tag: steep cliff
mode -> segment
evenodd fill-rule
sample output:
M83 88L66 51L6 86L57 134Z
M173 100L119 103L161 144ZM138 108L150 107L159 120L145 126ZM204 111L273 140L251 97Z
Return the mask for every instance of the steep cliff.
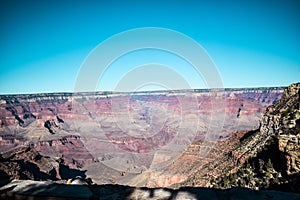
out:
M263 134L272 135L276 135L275 139L278 144L278 148L281 153L285 156L287 162L283 163L287 174L295 174L300 172L300 97L300 83L296 83L298 84L293 84L286 89L282 98L275 104L269 107L264 115L261 120L261 126L260 130Z
M299 96L300 92L300 83L292 84L284 90L284 94L280 100L273 105L269 106L260 121L260 129L249 132L242 138L240 143L234 149L230 155L239 160L235 167L235 170L228 171L223 175L211 180L210 186L221 188L228 188L234 186L244 186L257 189L273 189L296 192L300 192L299 186L300 184L300 148L299 144L300 138L300 100Z

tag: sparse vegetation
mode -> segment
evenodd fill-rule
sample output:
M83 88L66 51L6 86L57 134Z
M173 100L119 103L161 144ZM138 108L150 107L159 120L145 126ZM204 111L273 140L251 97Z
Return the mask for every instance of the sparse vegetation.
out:
M267 162L265 162L261 159L259 160L260 165L262 165L260 169L255 168L254 166L256 166L255 160L248 160L236 173L232 173L225 175L221 176L214 180L211 180L211 187L215 188L219 188L223 189L238 186L250 188L255 189L269 189L271 185L274 185L280 183L280 176L279 176L277 171L274 170L272 162L269 158Z

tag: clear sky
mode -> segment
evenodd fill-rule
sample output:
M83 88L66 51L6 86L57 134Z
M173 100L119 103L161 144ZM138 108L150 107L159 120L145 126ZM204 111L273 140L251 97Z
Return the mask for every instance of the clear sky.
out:
M154 0L150 1L127 1L103 0L97 1L85 0L42 0L1 0L0 6L0 94L19 93L64 92L72 92L81 65L86 57L97 45L113 35L129 29L145 27L161 27L178 31L192 38L204 47L215 63L222 78L225 87L286 86L294 82L300 82L300 1L277 1L259 0L239 1L235 0L215 1L158 1ZM115 70L109 73L100 81L98 89L105 90L114 90L113 80L117 81L122 74L115 73L121 65L131 66L145 62L161 62L170 65L190 81L190 85L194 88L206 87L202 81L193 77L193 73L183 62L179 61L172 65L172 61L179 59L158 51L143 51L134 53L126 58L121 58L114 64Z

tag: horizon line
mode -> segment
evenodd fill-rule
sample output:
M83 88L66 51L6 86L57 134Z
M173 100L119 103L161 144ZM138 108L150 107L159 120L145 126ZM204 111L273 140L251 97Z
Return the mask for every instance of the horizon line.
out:
M182 91L201 90L205 91L212 90L229 90L248 89L253 89L278 88L285 88L294 83L292 83L286 86L280 85L282 86L260 86L262 87L256 86L236 87L213 88L197 88L181 89L168 90L166 89L158 90L154 90L134 91L116 91L110 90L100 91L76 91L78 92L72 91L64 91L46 92L48 91L42 92L22 93L0 93L0 96L6 96L29 95L51 94L81 94L104 93L114 94L121 93L119 94L133 93L151 93L177 91Z

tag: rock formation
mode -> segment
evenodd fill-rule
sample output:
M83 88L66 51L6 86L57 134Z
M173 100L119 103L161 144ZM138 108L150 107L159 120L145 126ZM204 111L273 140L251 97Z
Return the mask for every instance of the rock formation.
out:
M214 187L226 188L237 185L258 189L268 188L287 191L300 192L299 188L300 182L300 151L299 147L300 131L299 126L300 128L300 96L300 83L292 84L292 85L285 89L284 94L281 99L274 104L268 107L264 115L261 117L259 129L248 133L243 137L240 143L232 151L231 155L235 155L239 160L239 163L235 166L235 170L227 171L224 175L220 176L212 181Z
M284 200L282 199L297 200L300 198L300 194L280 192L267 190L257 191L245 188L238 187L224 190L208 188L204 188L184 187L176 190L168 188L157 188L135 187L116 185L101 185L103 186L95 185L90 186L82 185L71 185L55 183L48 181L41 181L41 182L26 180L28 181L14 181L0 188L0 198L8 200L13 199L47 200L56 199L70 199L68 200L83 199L108 200L112 199L137 200L141 199L160 200L170 199L177 200L186 199L195 200L202 199L211 200L234 199L253 200L251 199L262 200L270 199L275 200Z
M213 158L221 158L230 154L230 147L234 146L247 130L258 128L258 121L266 107L281 98L284 87L270 88L228 89L212 91L208 90L141 92L131 94L102 92L88 93L65 93L14 95L0 95L0 152L5 153L21 147L33 147L41 156L64 160L65 165L78 170L91 169L90 176L97 176L97 183L107 183L107 179L124 184L130 184L135 185L138 181L141 186L147 185L152 187L167 186L185 181L199 170L199 176L206 177L192 184L197 185L206 185L209 178L227 169L207 171L205 167L217 165ZM180 144L185 144L186 148L171 149L171 153L159 155L155 153L166 146L175 147ZM210 126L220 124L217 134L210 138L208 137ZM204 148L212 149L206 157L199 161L199 151ZM244 162L238 153L232 152L235 162ZM115 171L109 178L107 172ZM182 131L182 137L178 137L178 131ZM191 101L195 100L196 105L192 106ZM227 160L228 166L235 167ZM179 149L178 153L175 157L172 155ZM196 132L185 138L183 138L192 132ZM102 166L107 166L103 172ZM96 166L95 162L103 165ZM200 142L206 139L206 143ZM199 120L198 124L193 122ZM182 123L183 118L187 119Z
M182 95L181 101L188 105L191 97L178 90L175 95L167 92L145 93L130 95L121 93L71 94L8 95L1 96L0 111L1 116L0 139L0 174L2 179L65 180L79 175L85 178L85 168L90 170L89 174L96 183L130 184L140 186L147 186L152 188L111 185L95 186L97 185L82 186L88 195L81 198L116 198L125 192L128 199L152 198L156 199L171 198L175 199L186 198L196 199L202 197L216 199L220 197L244 198L253 195L258 199L275 198L282 199L287 198L298 199L300 195L268 191L254 191L264 189L281 190L291 192L299 192L300 178L300 156L299 152L300 130L300 83L290 85L283 93L283 88L227 89L216 94L226 100L225 102L213 97L205 90L194 91L198 104L198 109L187 108L185 115L198 113L200 121L199 128L193 142L174 160L158 170L147 170L146 165L154 165L169 158L154 153L155 160L148 154L168 144L175 136L176 127L171 119L183 110L177 97ZM15 195L28 195L27 191L32 191L45 186L46 196L49 188L61 188L69 190L66 186L51 182L22 182L15 181L0 189L0 197L9 198ZM225 123L218 137L207 138L209 115L220 115L224 107ZM126 121L129 117L134 128L128 128L126 123L115 125L112 116L117 113ZM123 154L117 156L111 149L132 153L129 155L141 155L140 159L122 159ZM168 116L160 110L165 109L172 112L163 123L159 121L153 112L158 112L160 117ZM116 157L120 167L124 166L125 171L111 168L111 163ZM162 125L156 135L151 135L153 120L156 125ZM227 190L192 188L186 186L200 187L231 188ZM32 189L21 191L15 185L25 184ZM199 152L204 148L209 150L204 157L200 157ZM108 144L102 144L97 134L102 136ZM167 186L174 189L164 189L154 188ZM137 133L142 133L150 137L142 137ZM226 102L225 107L216 103ZM239 187L248 187L254 190ZM154 160L152 164L150 158Z
M84 176L85 171L71 169L64 163L63 159L56 159L48 157L43 156L37 151L33 148L29 147L19 147L15 149L7 152L0 155L0 172L1 176L0 180L10 180L14 179L29 180L63 180L79 175Z
M275 135L278 145L279 150L285 157L287 161L285 164L286 172L288 174L296 174L300 172L300 96L300 83L296 83L298 84L293 84L286 89L285 89L283 97L275 104L269 107L264 115L261 120L261 126L260 131L264 134L271 135Z

